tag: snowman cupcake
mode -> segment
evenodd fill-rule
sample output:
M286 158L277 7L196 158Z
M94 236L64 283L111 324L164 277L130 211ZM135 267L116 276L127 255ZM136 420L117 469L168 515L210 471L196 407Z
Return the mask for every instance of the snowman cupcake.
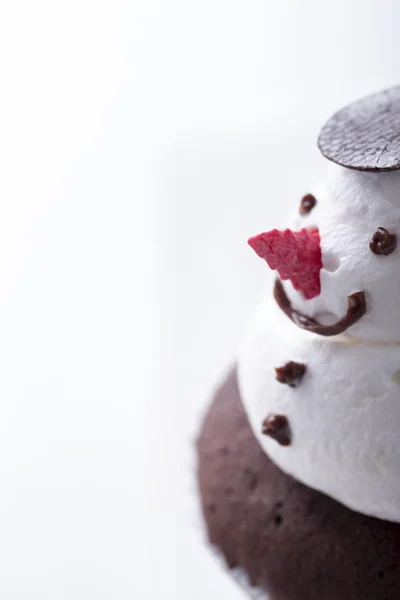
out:
M394 600L400 598L400 245L396 246L400 231L400 86L361 100L338 112L322 129L318 144L325 157L330 160L325 181L299 200L287 229L263 232L250 238L249 244L277 275L273 291L269 289L252 319L235 366L215 396L206 417L198 441L198 468L200 495L210 541L223 555L229 567L245 571L250 585L266 592L271 600Z

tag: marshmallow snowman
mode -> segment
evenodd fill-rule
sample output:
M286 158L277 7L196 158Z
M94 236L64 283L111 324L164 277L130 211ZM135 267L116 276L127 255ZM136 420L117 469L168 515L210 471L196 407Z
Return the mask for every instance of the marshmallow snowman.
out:
M370 102L369 110L355 112L361 121L357 129L351 110L349 116L355 142L365 139L368 149L364 155L369 164L357 163L349 149L349 137L343 134L346 123L341 110L328 124L328 129L335 139L331 150L322 144L323 153L338 164L330 165L325 182L311 191L302 201L285 232L274 231L259 234L249 240L250 245L278 274L274 295L270 292L265 296L251 322L238 359L238 379L241 396L253 430L264 450L280 468L305 484L329 495L352 509L374 517L400 522L400 249L397 245L400 225L400 148L378 141L373 156L371 138L365 130L371 122L384 118L379 111L393 116L391 110L396 113L399 125L395 133L400 141L400 88L395 88L394 94ZM346 141L342 155L338 150L343 136ZM388 158L383 152L389 148L391 154Z

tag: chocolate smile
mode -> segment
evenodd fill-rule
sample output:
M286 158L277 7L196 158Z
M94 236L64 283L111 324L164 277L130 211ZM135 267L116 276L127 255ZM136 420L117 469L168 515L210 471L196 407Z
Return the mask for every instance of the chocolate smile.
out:
M347 297L348 307L346 314L334 324L330 325L323 325L319 323L315 319L308 317L295 309L292 305L286 294L281 281L276 278L274 289L274 297L278 305L282 310L296 325L305 330L324 336L333 336L342 333L361 319L366 311L366 306L365 295L363 291L356 292Z

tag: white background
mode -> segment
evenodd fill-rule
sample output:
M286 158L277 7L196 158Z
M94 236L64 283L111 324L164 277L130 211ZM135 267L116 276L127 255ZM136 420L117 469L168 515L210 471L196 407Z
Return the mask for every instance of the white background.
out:
M361 95L399 82L399 5L397 1L245 0L68 0L2 0L0 12L0 595L5 600L241 599L243 595L204 547L195 505L192 446L200 415L220 374L233 358L248 316L266 282L266 271L246 247L246 237L270 226L282 224L287 206L296 202L324 167L314 144L321 124L337 108Z

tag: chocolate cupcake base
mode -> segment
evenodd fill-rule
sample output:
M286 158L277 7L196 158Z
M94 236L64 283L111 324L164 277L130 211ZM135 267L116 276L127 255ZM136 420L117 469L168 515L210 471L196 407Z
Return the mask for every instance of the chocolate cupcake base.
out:
M400 596L400 524L393 523L365 516L350 510L325 495L303 485L284 473L270 461L253 435L239 396L235 370L232 370L216 394L206 416L197 442L198 458L198 476L202 507L210 542L224 555L229 568L239 567L245 571L252 586L258 586L267 592L272 600L398 600Z

